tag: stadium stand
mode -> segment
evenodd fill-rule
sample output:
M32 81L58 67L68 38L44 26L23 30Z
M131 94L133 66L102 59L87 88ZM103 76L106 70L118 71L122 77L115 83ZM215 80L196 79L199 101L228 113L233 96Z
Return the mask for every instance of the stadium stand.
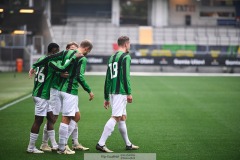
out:
M77 0L71 0L58 3L58 0L51 0L41 1L32 0L36 14L27 15L23 18L17 14L12 14L12 19L6 20L0 28L6 26L27 26L27 30L31 30L30 34L20 35L14 35L9 32L0 34L1 42L1 55L5 61L7 53L6 48L13 50L20 48L25 51L17 57L30 57L26 50L28 50L32 55L43 54L46 50L44 46L53 41L59 44L61 49L65 49L66 44L71 41L79 42L84 39L88 39L92 41L94 46L92 52L97 56L108 56L117 50L116 40L119 36L124 35L130 36L132 57L153 57L155 58L168 57L192 58L196 56L204 56L214 58L223 57L235 58L240 57L240 30L237 21L240 12L238 8L232 3L225 7L225 3L220 6L210 6L211 9L215 11L224 6L231 14L227 17L217 17L207 13L201 14L205 10L200 11L204 6L203 2L187 0L185 1L172 0L168 1L162 0L152 0L149 4L144 0L144 5L151 5L143 9L145 15L139 15L139 9L136 15L131 7L134 4L141 3L140 1L128 0L121 1L117 0L105 0L101 1L95 0L91 1ZM131 13L129 17L122 17L121 11L122 7L128 7L123 11ZM3 1L6 8L17 8L6 0ZM33 39L39 36L40 41L36 44ZM193 9L186 11L185 3ZM142 17L146 26L142 26ZM221 11L217 11L218 16L222 14ZM35 20L39 22L35 24L31 23ZM57 5L51 7L51 3ZM202 15L210 17L198 17ZM17 24L17 20L19 16L19 24ZM10 52L15 54L18 51ZM129 20L133 21L128 24L125 22L131 22ZM166 6L170 7L164 10ZM217 19L226 19L225 21Z
M94 52L96 49L97 54L104 55L109 55L113 49L113 45L117 37L121 35L128 35L131 39L132 44L138 44L138 42L145 44L171 45L176 46L181 46L181 52L185 51L190 49L184 49L185 47L193 45L210 46L228 46L229 44L234 45L239 45L239 39L240 33L239 29L231 28L213 27L209 28L185 27L177 27L173 28L169 27L165 28L152 28L152 34L145 34L140 31L141 27L136 26L120 27L112 25L110 22L106 23L101 22L97 19L93 20L93 19L78 20L78 22L74 25L71 23L64 26L53 26L54 38L60 40L60 45L64 46L68 42L72 40L78 41L78 39L89 39L93 41L94 47ZM186 55L190 54L191 55L203 51L194 49L191 53L187 51ZM176 49L174 48L167 49L176 54ZM154 57L158 55L154 53ZM224 54L223 50L221 53ZM163 47L164 51L166 49ZM225 52L226 54L229 52ZM148 37L145 36L148 35Z

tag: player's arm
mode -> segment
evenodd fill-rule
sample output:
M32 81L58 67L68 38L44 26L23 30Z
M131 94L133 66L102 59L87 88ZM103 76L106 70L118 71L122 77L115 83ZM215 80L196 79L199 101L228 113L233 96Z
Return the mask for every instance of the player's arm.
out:
M111 84L111 77L110 68L108 67L106 74L104 88L104 100L105 98L104 105L105 109L108 109L110 104L109 101L109 92Z
M130 70L131 58L129 55L127 56L123 59L123 76L124 88L126 92L127 96L127 100L130 104L132 101L131 89L130 76Z
M66 76L64 75L68 72L62 72L56 71L55 74L57 77L61 77L66 78L68 77L68 75ZM59 63L61 63L62 65L62 61L58 61L60 62L56 61Z
M105 79L104 90L104 99L107 101L109 101L109 93L110 87L111 83L110 85L111 81L111 75L109 67L108 66Z
M68 78L69 76L68 72L66 71L64 72L56 72L56 76L63 78Z
M78 66L76 73L77 73L76 76L76 78L78 82L82 87L85 91L89 93L90 99L88 100L92 100L94 98L94 94L92 92L90 87L87 83L84 76L87 62L87 59L84 57L80 59L78 63L79 63Z
M63 62L59 61L56 62L54 61L49 62L49 66L54 69L54 70L59 72L63 72L67 71L70 66L71 63L76 60L76 59L77 58L75 54L71 59L67 60L64 65L60 64Z
M131 91L130 76L130 70L131 58L130 56L126 56L123 60L123 74L124 88L126 92L127 95L131 95Z
M35 74L35 69L38 67L32 67L31 69L30 67L29 74L29 78L32 78L32 75ZM42 60L40 59L43 59L43 57L40 57L37 61L36 63Z
M50 61L53 61L62 60L63 56L65 53L65 51L60 51L62 52L59 52L55 54L50 55L46 57L45 58L40 60L41 61L38 61L32 65L33 70L34 69L39 66L47 63Z

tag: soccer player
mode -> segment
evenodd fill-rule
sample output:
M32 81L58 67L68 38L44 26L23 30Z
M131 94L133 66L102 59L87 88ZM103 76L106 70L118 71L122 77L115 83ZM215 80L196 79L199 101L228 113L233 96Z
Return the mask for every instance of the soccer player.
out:
M68 69L69 76L61 85L60 91L60 95L62 99L62 120L60 124L59 131L59 148L58 153L61 154L69 154L65 152L67 151L67 149L65 145L66 145L69 137L72 133L76 126L76 122L72 119L79 110L78 107L78 91L79 83L85 91L89 93L89 100L91 101L94 97L94 95L86 81L84 77L85 70L87 61L86 55L91 51L92 47L93 47L91 42L87 40L83 40L85 41L82 41L78 49L78 51L84 55L84 57L82 57L70 67L69 71ZM63 63L70 57L66 56L65 56Z
M105 109L108 109L111 104L112 110L112 115L105 125L103 132L99 141L96 146L96 149L103 152L114 152L107 148L105 143L107 139L111 134L114 130L116 123L118 123L118 128L126 144L126 150L135 150L140 148L132 144L129 139L127 131L126 122L127 115L126 108L127 102L132 103L131 87L130 82L130 68L131 58L129 54L130 44L130 39L126 36L122 36L118 38L118 44L119 50L115 54L111 56L108 62L108 67L105 80L104 93L104 100L105 98L104 105Z
M61 77L59 74L54 77L53 83L52 87L50 91L50 97L49 104L50 106L53 110L54 120L54 125L62 108L60 93L61 82L66 81L66 79L69 76L67 72L65 73L61 73ZM78 126L76 125L72 133L72 137L73 149L76 150L89 150L89 148L82 146L78 141ZM45 123L43 134L42 145L41 143L40 149L44 151L49 151L56 150L58 146L53 146L52 149L49 145L48 147L48 137L46 125ZM78 44L75 42L71 42L67 44L66 49L67 50L75 50L78 48ZM73 120L77 123L80 119L80 113L78 109L78 112L75 113L75 116ZM66 147L66 148L69 152L73 152L72 151L67 144Z
M80 142L79 144L78 137L78 126L76 123L76 125L71 135L72 137L72 145L73 143L72 149L75 150L81 150L85 151L90 149L86 147L84 147ZM67 44L66 49L69 50L76 50L78 48L78 44L75 42L71 42ZM77 107L77 110L75 114L75 117L73 119L77 124L78 123L81 117L81 115L79 110Z
M49 107L52 108L53 116L54 114L54 119L53 124L55 124L58 118L59 112L60 114L61 108L62 106L59 92L59 88L61 83L64 79L62 78L66 78L68 77L68 73L67 72L63 73L57 72L55 76L53 78L53 82L50 91ZM52 148L48 145L49 135L47 129L47 124L44 125L42 140L42 143L40 147L41 150L44 151L50 151L54 150L54 151L58 149L58 147L57 143L52 144ZM67 44L66 50L69 50L71 47L71 50L76 50L78 47L77 43L73 42L71 42ZM55 137L54 135L54 142L56 142ZM54 134L55 136L55 130L53 130Z
M75 54L68 62L63 65L60 64L55 62L50 62L42 64L38 66L33 65L33 69L32 67L29 72L30 79L35 69L36 71L34 86L32 96L33 94L33 99L35 103L35 119L31 129L30 138L29 144L27 150L28 153L43 153L43 151L38 150L35 145L36 141L37 141L38 137L39 130L45 116L47 116L48 121L47 125L47 129L50 133L53 129L53 114L48 104L48 100L50 96L50 89L52 81L52 79L55 73L55 69L56 70L64 73L74 60L75 62L76 58L78 58L82 56L81 54ZM59 46L55 43L50 43L48 47L48 55L51 55L59 50ZM44 60L46 56L42 56L44 57L39 58L38 61ZM52 141L51 137L56 135L50 134L49 136L51 141Z

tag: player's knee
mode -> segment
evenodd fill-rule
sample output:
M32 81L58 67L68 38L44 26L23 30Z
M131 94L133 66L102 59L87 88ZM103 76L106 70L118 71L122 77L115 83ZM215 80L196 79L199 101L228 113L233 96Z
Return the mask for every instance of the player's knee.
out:
M111 117L114 118L118 123L121 119L120 115L119 117L113 116Z
M43 117L39 116L35 116L35 123L40 126L43 122Z
M127 116L126 115L122 115L122 118L121 116L120 121L126 121L127 120Z
M54 125L55 121L54 123L55 119L55 118L52 112L48 112L47 114L47 118L48 122L53 123Z
M61 122L65 124L69 124L72 118L73 117L63 116L62 117L62 121Z
M53 122L53 124L55 124L58 118L58 115L54 115Z
M76 122L80 121L81 116L80 113L81 112L77 112L75 115L74 120Z

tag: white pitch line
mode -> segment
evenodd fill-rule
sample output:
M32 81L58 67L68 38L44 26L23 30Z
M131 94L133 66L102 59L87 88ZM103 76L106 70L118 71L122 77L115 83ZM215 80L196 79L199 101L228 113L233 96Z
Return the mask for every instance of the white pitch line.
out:
M131 72L131 75L134 76L207 76L212 77L216 76L225 77L239 77L240 75L239 73L229 74L231 73L167 73L151 72ZM15 104L28 98L32 96L31 94L20 99L10 103L0 108L0 111L5 109ZM104 75L107 73L103 72L86 72L86 75Z
M199 77L203 76L212 77L216 76L223 77L239 77L240 75L239 73L171 73L155 72L130 72L131 76L179 76L177 77L182 76L199 76ZM107 74L104 72L86 72L86 75L94 75L96 76L101 75L105 76Z
M0 111L5 109L9 107L22 101L32 96L31 94L29 95L28 95L17 100L5 105L4 106L0 108Z

